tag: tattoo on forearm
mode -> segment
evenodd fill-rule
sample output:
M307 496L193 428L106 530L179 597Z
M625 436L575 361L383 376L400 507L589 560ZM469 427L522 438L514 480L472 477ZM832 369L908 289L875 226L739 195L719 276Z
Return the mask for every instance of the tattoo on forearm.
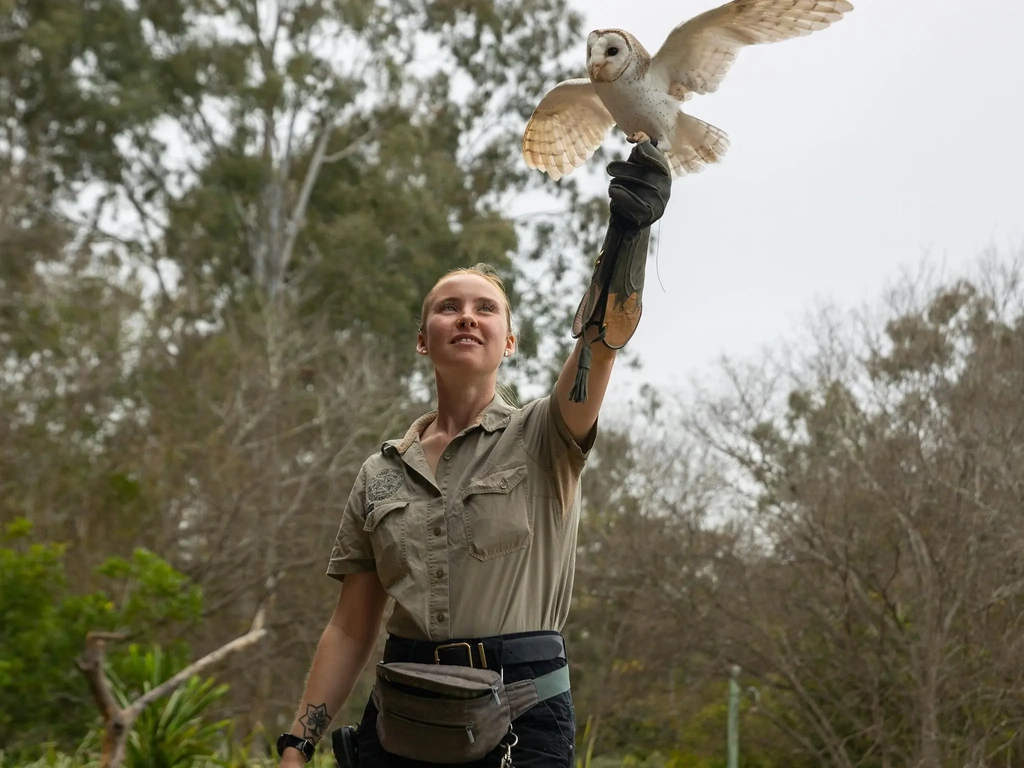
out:
M303 727L303 737L318 741L325 731L331 719L327 714L326 703L317 705L307 704L306 713L298 720Z

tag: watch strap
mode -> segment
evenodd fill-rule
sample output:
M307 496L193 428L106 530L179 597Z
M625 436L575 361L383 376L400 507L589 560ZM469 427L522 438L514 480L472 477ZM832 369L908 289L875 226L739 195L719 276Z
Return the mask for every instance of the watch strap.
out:
M304 755L307 762L312 759L315 749L315 744L311 739L300 737L290 733L282 733L279 738L277 744L278 755L282 756L285 749L291 747L297 749Z

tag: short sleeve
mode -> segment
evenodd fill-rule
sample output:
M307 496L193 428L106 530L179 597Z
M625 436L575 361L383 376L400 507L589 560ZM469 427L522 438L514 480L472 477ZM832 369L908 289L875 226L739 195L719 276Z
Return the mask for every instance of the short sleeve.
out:
M364 530L366 510L365 483L365 465L360 470L345 506L326 574L341 582L348 573L375 571L376 566L369 534Z
M569 432L555 394L551 394L528 404L524 410L522 429L522 439L527 447L542 463L549 467L556 479L579 478L597 437L598 427L597 422L582 443L578 444Z

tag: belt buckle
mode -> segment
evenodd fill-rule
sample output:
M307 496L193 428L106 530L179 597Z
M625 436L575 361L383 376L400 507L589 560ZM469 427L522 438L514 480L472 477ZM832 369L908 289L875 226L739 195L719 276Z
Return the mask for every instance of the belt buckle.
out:
M476 668L473 657L472 646L467 642L454 642L436 646L434 650L434 658L435 664L440 664L439 654L442 650L454 648L461 648L465 649L469 668ZM482 668L487 669L487 664L486 658L484 651L483 643L478 643L482 664Z

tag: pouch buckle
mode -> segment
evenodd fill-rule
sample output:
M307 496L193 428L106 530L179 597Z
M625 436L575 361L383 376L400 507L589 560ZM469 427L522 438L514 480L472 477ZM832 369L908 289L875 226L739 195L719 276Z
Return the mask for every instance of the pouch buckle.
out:
M434 652L434 658L435 664L441 664L439 656L440 651L453 648L463 648L466 653L469 668L475 668L472 647L468 642L455 642L440 645L435 647ZM478 643L479 651L483 669L487 669L487 663L483 643Z

